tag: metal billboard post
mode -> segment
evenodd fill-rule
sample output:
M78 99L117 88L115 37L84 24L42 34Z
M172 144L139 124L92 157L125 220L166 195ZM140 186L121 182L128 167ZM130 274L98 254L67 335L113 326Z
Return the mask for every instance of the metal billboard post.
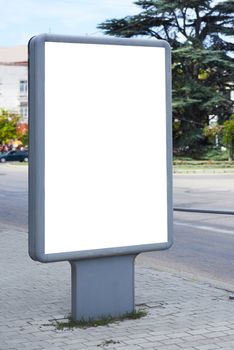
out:
M135 307L134 298L134 262L135 256L129 255L124 256L117 256L92 259L77 261L71 261L72 281L72 318L75 320L82 320L97 319L103 317L117 317L133 312Z
M43 34L32 38L29 43L29 255L33 260L44 262L68 261L71 265L72 293L72 319L77 320L86 320L107 317L123 316L134 311L134 260L138 253L168 249L172 244L173 213L172 196L172 141L170 47L165 41L155 40L117 39L78 37ZM54 152L54 145L64 137L64 130L68 125L70 150L65 147L60 148L58 152Z

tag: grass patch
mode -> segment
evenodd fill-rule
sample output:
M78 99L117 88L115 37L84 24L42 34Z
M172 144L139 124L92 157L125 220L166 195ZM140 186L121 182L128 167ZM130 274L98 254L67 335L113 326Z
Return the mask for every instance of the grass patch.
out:
M193 152L193 154L187 155L189 154L183 155L174 155L173 160L174 158L174 162L186 162L184 163L191 161L218 161L223 162L228 161L229 157L228 153L228 149L223 151L218 147L205 146L203 149L198 150L197 153Z
M207 160L188 160L174 159L173 164L175 168L197 169L203 169L216 168L221 169L234 168L234 161L230 162L230 161Z
M228 159L228 151L220 151L222 150L215 148L211 148L213 149L207 149L207 151L202 155L201 159L204 160L224 161L227 161Z
M85 329L85 328L102 326L106 326L117 321L132 320L141 318L147 315L146 311L142 310L138 310L133 312L124 314L123 316L117 317L113 317L109 316L94 320L94 319L75 321L72 318L69 314L66 321L62 321L54 320L52 321L52 325L58 330L70 329L79 328Z

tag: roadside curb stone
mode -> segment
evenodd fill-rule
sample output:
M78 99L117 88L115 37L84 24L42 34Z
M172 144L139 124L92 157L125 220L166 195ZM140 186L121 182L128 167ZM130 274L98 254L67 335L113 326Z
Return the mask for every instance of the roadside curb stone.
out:
M182 169L174 168L173 171L173 175L186 174L210 174L208 175L217 174L233 174L234 172L234 168L229 168L231 169L226 168L218 169L208 169L210 168L204 169Z
M136 265L135 286L135 299L137 307L145 310L148 314L141 319L120 321L106 326L101 326L94 328L66 330L62 331L55 329L50 320L63 318L70 313L70 265L66 262L43 264L32 261L27 254L27 233L15 227L3 225L0 230L0 274L1 278L0 293L0 350L46 350L99 350L107 349L112 350L118 349L131 350L151 349L166 350L213 350L220 349L225 350L234 349L234 301L229 299L228 291L215 288L209 284L174 275L170 272L158 271L149 267L144 267L139 264Z

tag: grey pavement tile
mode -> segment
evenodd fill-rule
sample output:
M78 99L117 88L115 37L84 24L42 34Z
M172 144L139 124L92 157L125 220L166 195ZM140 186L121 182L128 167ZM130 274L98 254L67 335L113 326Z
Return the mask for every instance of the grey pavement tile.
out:
M206 344L208 345L203 345L195 347L198 349L196 350L213 350L220 349L219 345L218 347L217 344Z
M178 339L171 339L163 341L162 342L163 345L177 345L181 346L181 344L184 344L184 340L180 338L176 338Z
M204 334L205 337L210 338L214 338L221 337L225 335L224 333L219 331L220 332L211 332Z
M199 341L203 341L207 339L203 336L205 335L200 335L199 333L198 335L194 334L196 335L192 335L185 337L181 338L185 341L194 341L192 342Z
M142 349L149 349L149 350L153 348L154 349L157 347L159 347L163 345L161 342L153 342L155 343L149 342L144 342L146 343L141 343L140 345Z
M71 297L70 265L66 262L50 264L43 264L32 261L27 254L27 233L11 227L0 228L0 273L1 277L0 296L1 303L0 326L0 350L94 350L113 350L117 349L130 350L154 349L163 350L214 350L218 349L227 350L234 350L234 320L233 305L228 298L228 292L221 289L213 288L210 284L198 282L172 275L172 274L136 265L135 287L136 304L147 311L147 316L141 319L118 322L103 327L58 331L51 323L51 319L62 319L70 313ZM113 342L108 344L108 340Z
M149 341L153 342L156 341L164 341L170 339L167 337L169 336L165 334L163 335L152 335L148 337Z
M124 345L124 348L122 349L131 350L141 350L142 349L141 346L132 344L128 344L130 345ZM110 348L108 347L107 347L108 349Z
M63 349L66 350L64 349L69 350L77 350L84 349L88 348L86 344L82 343L78 343L76 344L68 344L67 346L67 344L60 347L63 350Z
M223 346L230 346L228 347L232 346L234 350L234 340L230 341L224 341L222 342Z
M225 335L234 335L234 329L229 329L225 331L224 330Z
M178 345L174 344L169 344L171 345L163 345L159 347L156 346L156 349L165 350L177 350L181 349Z

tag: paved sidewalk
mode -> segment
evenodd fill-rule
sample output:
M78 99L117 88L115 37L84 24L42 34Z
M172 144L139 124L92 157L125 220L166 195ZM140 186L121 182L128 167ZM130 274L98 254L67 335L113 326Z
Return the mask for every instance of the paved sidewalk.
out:
M105 349L112 350L116 349L131 350L152 349L167 350L212 350L219 349L234 350L234 300L229 300L227 291L215 288L208 284L177 277L171 274L136 265L136 304L147 311L147 316L137 320L128 320L100 327L94 328L59 331L52 326L50 320L62 318L70 312L70 267L68 263L59 263L43 264L32 261L27 254L27 234L23 231L13 227L5 226L0 229L0 350L40 350L44 349L53 350L84 350Z

